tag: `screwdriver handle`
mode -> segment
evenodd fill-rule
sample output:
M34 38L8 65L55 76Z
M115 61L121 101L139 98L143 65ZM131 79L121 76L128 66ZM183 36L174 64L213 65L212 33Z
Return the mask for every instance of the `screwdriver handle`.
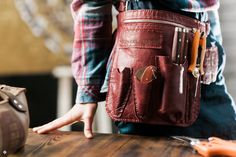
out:
M200 38L199 45L200 47L201 45L201 49L200 64L200 74L203 75L204 75L204 67L203 69L205 55L206 51L206 36L204 35Z
M188 68L188 72L191 72L192 73L196 67L198 55L198 50L200 38L200 30L196 30L194 34L194 35L191 51L191 57L190 64Z
M211 137L208 142L204 141L202 141L198 143L193 146L196 151L201 155L205 157L210 157L218 155L222 155L232 157L236 157L236 143L230 142L232 141L228 141L215 137Z

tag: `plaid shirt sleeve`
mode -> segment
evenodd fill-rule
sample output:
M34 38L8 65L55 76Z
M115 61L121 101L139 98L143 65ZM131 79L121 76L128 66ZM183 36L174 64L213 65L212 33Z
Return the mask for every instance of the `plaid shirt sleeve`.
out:
M71 10L74 21L74 36L73 51L71 60L72 66L72 72L78 86L76 101L76 103L85 103L102 101L105 97L105 94L100 93L100 90L103 83L106 72L106 66L108 58L110 54L111 48L112 26L112 20L111 9L112 5L110 0L96 0L90 1L78 0L74 0L71 5Z

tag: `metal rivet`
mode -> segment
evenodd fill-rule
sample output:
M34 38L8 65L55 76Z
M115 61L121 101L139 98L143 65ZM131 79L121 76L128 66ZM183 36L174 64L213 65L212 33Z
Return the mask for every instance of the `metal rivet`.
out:
M18 101L14 99L13 101L16 105L18 102Z
M3 150L3 154L6 155L7 153L7 151L5 150Z

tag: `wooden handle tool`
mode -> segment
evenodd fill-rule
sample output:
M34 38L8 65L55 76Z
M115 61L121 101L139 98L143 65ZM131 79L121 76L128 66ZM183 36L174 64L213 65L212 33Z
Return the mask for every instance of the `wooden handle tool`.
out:
M205 55L206 49L206 35L203 34L201 38L200 37L199 45L201 48L200 64L200 74L203 75L204 75L204 69L203 68Z
M190 64L188 68L188 72L195 73L193 72L197 70L195 70L197 65L198 51L200 38L201 34L200 35L200 30L196 30L194 34L194 37L191 50L191 57Z

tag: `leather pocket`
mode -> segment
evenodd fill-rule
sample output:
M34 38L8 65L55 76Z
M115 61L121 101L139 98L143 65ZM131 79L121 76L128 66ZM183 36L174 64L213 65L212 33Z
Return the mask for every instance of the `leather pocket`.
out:
M187 60L181 65L173 64L169 57L165 56L156 56L156 61L159 67L160 67L160 71L164 81L163 90L162 100L162 104L160 109L160 113L167 115L170 120L177 123L184 119L185 113L186 98L187 84L187 67L188 65Z
M191 124L197 119L199 113L200 105L200 95L201 89L200 82L200 78L196 78L190 73L188 73L187 78L187 102L185 108L186 112L185 113L185 123L190 125Z
M113 117L117 118L121 117L124 110L128 101L129 96L131 91L131 76L132 72L131 68L127 68L127 67L122 70L122 71L117 68L113 69L112 70L110 75L109 86L109 92L107 100L108 102L108 106L107 106L110 112L112 112Z
M151 117L151 114L158 108L159 108L161 102L162 88L162 78L158 76L160 76L158 69L154 66L147 66L146 69L150 69L152 70L151 74L152 76L145 77L144 79L138 79L137 74L134 76L134 95L135 111L138 118L141 119L145 120ZM150 81L146 81L151 78L149 77L153 77L152 78Z

